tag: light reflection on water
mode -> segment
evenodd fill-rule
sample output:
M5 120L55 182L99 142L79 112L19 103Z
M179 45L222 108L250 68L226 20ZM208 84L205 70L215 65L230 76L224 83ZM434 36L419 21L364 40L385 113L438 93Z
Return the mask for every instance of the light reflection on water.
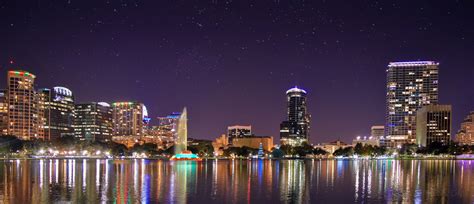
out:
M331 203L401 202L418 203L474 203L474 162L466 161L441 160L437 161L397 160L359 161L337 160L258 160L254 161L242 160L212 160L200 162L186 161L173 162L157 160L106 160L84 159L49 159L44 160L0 160L0 203L42 203L61 202L84 203L114 202L119 203L164 203L255 203L259 202L294 203L312 203L316 202Z

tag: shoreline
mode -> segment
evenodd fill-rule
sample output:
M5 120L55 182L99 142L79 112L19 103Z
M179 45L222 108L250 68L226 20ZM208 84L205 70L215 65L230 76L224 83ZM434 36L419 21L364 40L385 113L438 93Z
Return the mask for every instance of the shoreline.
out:
M434 157L422 158L415 157L411 158L202 158L202 161L213 160L248 160L252 161L267 160L310 160L312 161L317 160L342 160L361 161L392 160L466 160L471 161L469 160L474 160L474 158L467 158L445 157ZM172 161L168 158L156 158L152 157L148 158L140 158L126 157L122 158L114 157L38 157L34 158L16 157L12 157L8 158L0 158L0 160L50 160L85 160L83 159L92 160L134 160L138 159L143 160L151 160Z

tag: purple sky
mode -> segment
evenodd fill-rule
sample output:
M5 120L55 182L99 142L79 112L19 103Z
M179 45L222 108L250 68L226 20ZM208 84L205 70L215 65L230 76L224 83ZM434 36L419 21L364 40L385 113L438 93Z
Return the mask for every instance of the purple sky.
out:
M218 0L120 1L48 0L24 1L0 0L0 79L4 79L0 87L6 87L6 73L11 59L15 62L14 66L36 74L38 87L66 86L72 90L78 102L135 100L145 103L153 119L188 106L190 137L212 139L225 131L227 125L240 124L252 124L255 134L278 136L279 123L285 118L285 91L295 85L308 90L309 109L312 116L311 142L324 142L337 139L349 141L356 136L368 134L371 125L384 124L385 110L385 68L390 61L416 60L434 60L440 62L440 103L453 105L453 127L456 132L460 122L474 106L474 1L282 1L222 1Z

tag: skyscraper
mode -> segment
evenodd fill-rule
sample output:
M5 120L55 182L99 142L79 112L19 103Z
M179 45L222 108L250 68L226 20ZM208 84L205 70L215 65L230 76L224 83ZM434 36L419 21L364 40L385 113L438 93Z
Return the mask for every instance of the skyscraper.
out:
M53 140L58 139L65 136L73 136L74 134L73 126L74 120L74 100L72 92L68 89L64 87L54 87L53 89L49 89L45 88L38 91L39 99L40 118L42 121L40 127L44 138L48 140Z
M229 144L232 144L233 139L238 138L242 138L247 136L251 136L252 134L251 126L250 125L246 126L239 125L235 125L233 126L228 126L227 131L227 135L229 140Z
M306 97L307 93L305 90L295 87L290 89L286 92L287 98L287 120L282 122L280 126L280 142L282 145L289 144L287 145L298 146L305 142L309 141L310 120L310 116L307 110L307 104Z
M42 139L40 136L40 124L38 104L38 97L34 89L34 85L35 75L25 71L9 71L7 78L7 93L8 115L8 134L17 136L18 138L26 140L35 139Z
M0 90L0 133L1 135L5 135L8 134L8 106L6 98L6 90Z
M429 105L423 107L417 111L416 120L417 118L416 136L417 144L422 146L426 146L434 142L440 142L438 143L448 144L451 139L451 120L452 116L451 105Z
M456 137L456 141L464 145L474 145L474 111L472 111L463 121L461 124L460 130L457 132Z
M111 140L113 134L112 113L112 109L108 103L102 102L93 102L89 103L75 104L74 133L75 137L79 138L83 138L87 140L107 141Z
M416 138L416 113L422 106L438 103L438 67L439 63L432 61L414 61L412 62L393 62L389 63L387 71L387 90L386 101L387 105L386 118L386 137L383 143L390 147L394 147L406 143L414 143Z
M139 137L143 136L144 126L144 120L146 112L143 104L136 102L114 102L113 105L113 122L114 136L130 136Z

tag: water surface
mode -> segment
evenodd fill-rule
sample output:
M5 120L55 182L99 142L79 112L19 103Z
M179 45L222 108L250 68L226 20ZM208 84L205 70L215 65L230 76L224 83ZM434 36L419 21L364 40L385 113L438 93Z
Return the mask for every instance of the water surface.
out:
M42 160L0 160L0 202L5 203L46 203L61 202L84 203L205 203L348 203L386 202L467 203L474 203L474 161L434 160L361 160L357 161L347 160L257 160L253 161L243 160L212 160L199 162L147 160L53 159Z

